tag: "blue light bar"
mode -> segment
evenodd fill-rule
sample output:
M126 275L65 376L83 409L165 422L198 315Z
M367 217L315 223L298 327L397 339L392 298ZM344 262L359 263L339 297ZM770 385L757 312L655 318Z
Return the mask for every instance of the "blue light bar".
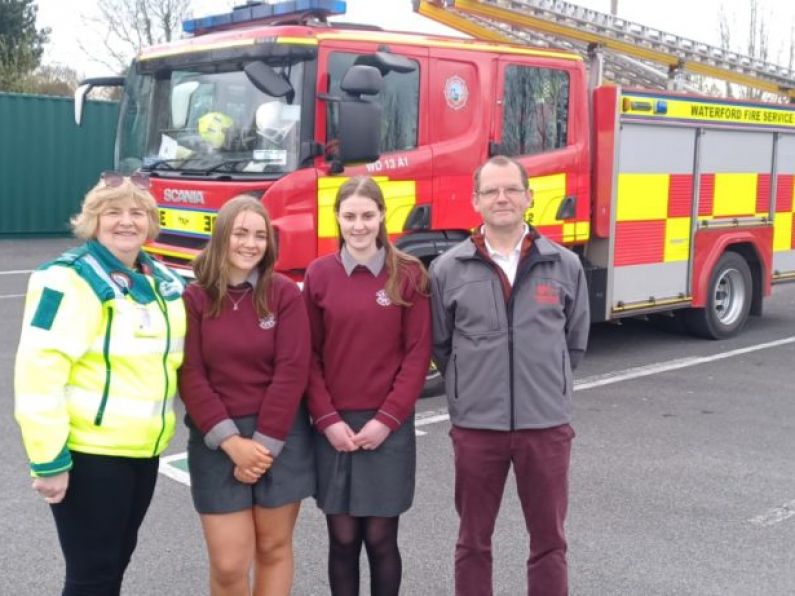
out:
M346 2L342 0L291 0L274 4L254 3L236 7L231 12L182 21L183 31L188 34L198 34L253 22L266 22L270 20L283 20L293 14L298 15L306 13L312 13L325 17L346 14Z

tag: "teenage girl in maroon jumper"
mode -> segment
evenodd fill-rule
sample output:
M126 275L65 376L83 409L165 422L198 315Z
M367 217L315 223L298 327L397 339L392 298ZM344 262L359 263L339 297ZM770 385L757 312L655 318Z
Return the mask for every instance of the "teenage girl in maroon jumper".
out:
M317 502L326 515L330 546L328 568L331 591L334 596L353 596L359 593L359 558L363 542L369 559L372 595L385 596L398 595L403 568L397 542L399 515L411 506L414 490L415 462L414 406L425 380L431 349L430 315L426 272L418 260L397 250L388 240L385 222L385 202L379 186L369 177L352 178L340 187L334 207L339 227L340 252L317 259L307 269L304 291L312 334L312 366L308 391L310 412L317 430L316 451L318 483Z
M308 321L299 288L293 281L273 271L277 253L270 218L258 199L242 195L226 203L219 212L209 244L193 264L197 280L185 293L188 322L184 363L180 373L180 393L186 406L189 429L188 456L193 502L200 516L209 554L211 594L252 594L248 572L254 563L253 595L290 595L293 575L292 537L301 499L314 494L315 482L311 430L305 410L298 409L308 376L310 349Z

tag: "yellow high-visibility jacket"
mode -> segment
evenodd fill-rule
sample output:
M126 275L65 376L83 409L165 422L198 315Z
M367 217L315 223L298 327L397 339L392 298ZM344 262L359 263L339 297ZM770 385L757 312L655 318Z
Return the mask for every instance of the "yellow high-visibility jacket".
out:
M98 242L92 241L39 268L30 278L15 369L15 412L34 476L50 476L71 468L71 450L84 453L130 457L154 457L165 449L175 430L173 403L177 385L176 372L183 359L185 313L181 295L185 285L181 278L143 253L139 258L143 273L128 269Z

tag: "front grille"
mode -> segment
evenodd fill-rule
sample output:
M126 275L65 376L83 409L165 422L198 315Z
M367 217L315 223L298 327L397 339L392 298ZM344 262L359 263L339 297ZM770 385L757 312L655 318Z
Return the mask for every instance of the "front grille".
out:
M155 242L166 245L183 248L187 248L195 250L201 250L210 238L199 238L167 233L160 233Z

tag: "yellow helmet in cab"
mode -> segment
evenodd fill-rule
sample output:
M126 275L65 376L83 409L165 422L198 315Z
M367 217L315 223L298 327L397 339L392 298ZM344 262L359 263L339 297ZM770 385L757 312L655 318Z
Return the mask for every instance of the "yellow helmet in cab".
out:
M198 132L201 138L211 146L216 149L222 147L226 139L226 135L228 131L234 124L234 120L229 116L221 112L209 112L198 119Z

